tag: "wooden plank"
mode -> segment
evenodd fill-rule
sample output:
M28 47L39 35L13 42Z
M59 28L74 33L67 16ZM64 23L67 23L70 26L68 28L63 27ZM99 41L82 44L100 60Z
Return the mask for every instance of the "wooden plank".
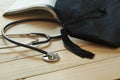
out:
M58 52L60 54L61 58L62 59L58 62L56 63L47 63L41 60L41 54L40 56L36 56L23 59L18 60L5 63L1 64L0 65L0 71L3 73L0 73L0 80L12 80L22 78L27 78L33 76L49 73L56 71L58 71L74 67L79 66L80 66L91 63L102 61L118 56L120 56L120 49L113 50L113 49L101 47L93 45L94 46L87 46L83 47L83 48L91 51L95 53L96 55L96 57L92 60L86 59L82 59L71 53L65 50L66 51L62 51Z
M46 74L37 76L36 77L32 77L24 80L114 80L118 77L120 77L120 71L119 67L120 69L120 63L119 65L120 61L120 57L116 57L114 58L112 60L112 58L108 60L98 62L94 63L81 66L76 67L69 69L58 71L51 73Z
M94 46L96 45L91 46L87 46L83 47L83 48L91 51L95 53L96 55L95 59L93 60L82 59L65 50L64 49L62 41L55 41L54 43L50 43L52 44L48 47L43 48L43 47L48 44L42 45L39 47L45 49L43 50L52 51L59 51L58 53L60 54L61 58L60 62L56 63L46 63L40 59L43 56L38 53L33 51L29 51L23 48L10 49L6 50L0 50L0 71L3 73L0 73L0 80L12 80L24 78L31 77L38 75L40 75L57 71L60 71L65 69L72 68L77 66L81 66L87 64L96 62L105 60L118 56L120 56L120 49L113 50L113 49L101 47L102 46ZM11 16L5 17L4 18L1 16L3 13L15 0L1 0L0 3L0 5L3 7L0 7L0 21L1 19L0 29L8 23L12 21L13 21L26 18L41 17L52 17L49 15L46 16L45 12L37 11L32 12L34 13L29 12L24 14L24 13ZM22 24L10 30L9 33L16 33L16 28L18 33L34 31L39 32L44 32L51 35L54 35L58 33L60 28L56 27L56 24L48 24L49 26L50 27L43 27L43 23L39 22L33 22L28 24L26 23ZM79 40L74 39L72 40L81 46L88 45L89 43L83 41L79 41ZM3 45L4 41L1 41L0 45L4 46ZM118 76L115 76L115 79L119 78L119 74ZM118 66L120 65L116 65L115 67ZM39 27L42 26L43 28ZM55 25L54 27L52 26ZM111 71L110 73L112 74ZM6 3L7 1L7 5ZM113 67L115 66L111 66ZM116 69L118 69L117 67ZM51 25L51 28L50 26ZM33 28L34 27L36 28Z

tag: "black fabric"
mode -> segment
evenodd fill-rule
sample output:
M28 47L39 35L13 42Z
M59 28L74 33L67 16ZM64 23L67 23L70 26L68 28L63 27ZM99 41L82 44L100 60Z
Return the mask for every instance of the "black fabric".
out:
M94 58L94 54L93 53L82 49L78 46L73 43L68 37L68 35L65 29L62 29L61 32L62 36L61 36L63 40L65 47L69 50L74 53L78 56L79 56L83 58L87 58L91 59Z
M57 0L55 7L55 10L59 18L62 23L64 28L67 33L67 35L71 35L69 36L73 37L89 41L99 44L108 45L106 46L115 47L119 47L120 45L120 0ZM67 42L64 36L63 41L65 45ZM72 47L67 44L66 46L70 48ZM75 44L70 43L73 45L72 48ZM71 51L74 52L74 51L75 50ZM64 35L63 33L62 35Z

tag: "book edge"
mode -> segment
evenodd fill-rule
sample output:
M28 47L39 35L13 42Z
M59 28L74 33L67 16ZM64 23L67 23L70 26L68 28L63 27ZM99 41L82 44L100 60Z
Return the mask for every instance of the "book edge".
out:
M49 5L43 4L45 5L41 4L39 5L35 5L29 6L22 8L21 8L14 10L9 10L4 13L3 16L6 16L15 14L25 12L32 10L36 10L36 9L40 10L44 10L50 12L48 13L52 14L55 19L59 20L59 19L56 13L55 12L53 7Z

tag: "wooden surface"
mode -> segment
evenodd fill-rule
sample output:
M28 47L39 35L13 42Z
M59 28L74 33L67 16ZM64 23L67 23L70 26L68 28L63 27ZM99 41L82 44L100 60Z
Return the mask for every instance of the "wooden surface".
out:
M53 51L57 52L60 56L61 58L59 62L53 63L49 63L45 62L41 59L42 57L43 56L39 53L38 52L19 47L20 48L16 48L10 49L0 50L0 72L1 70L0 76L0 80L112 80L119 79L120 77L120 48L116 49L113 49L106 47L90 43L85 41L79 40L72 38L73 41L83 48L90 51L95 53L96 55L94 59L92 60L86 59L82 59L79 57L73 54L65 49L61 40L52 41L51 44L48 44L40 45L40 49L41 48L47 51ZM8 33L15 33L34 32L43 32L51 35L55 35L60 33L60 26L57 24L41 22L28 22L30 23L26 23L18 25L10 30L9 31ZM6 9L10 7L11 5L15 0L0 0L0 29L5 26L9 22L21 19L33 17L51 17L46 15L45 16L44 12L37 11L26 13L20 14L4 17L2 15ZM0 46L4 46L8 44L8 42L7 42L2 39L0 41Z

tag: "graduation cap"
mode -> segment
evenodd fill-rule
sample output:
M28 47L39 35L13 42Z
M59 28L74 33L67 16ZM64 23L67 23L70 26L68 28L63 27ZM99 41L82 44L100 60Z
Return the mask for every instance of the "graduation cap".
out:
M63 28L61 31L63 41L66 48L70 51L83 58L88 58L92 59L94 56L94 54L93 53L82 49L77 45L70 40L68 36L74 37L80 39L81 39L95 43L104 45L112 47L119 47L120 45L120 1L118 0L57 0L55 7L55 11L60 20L62 24Z

